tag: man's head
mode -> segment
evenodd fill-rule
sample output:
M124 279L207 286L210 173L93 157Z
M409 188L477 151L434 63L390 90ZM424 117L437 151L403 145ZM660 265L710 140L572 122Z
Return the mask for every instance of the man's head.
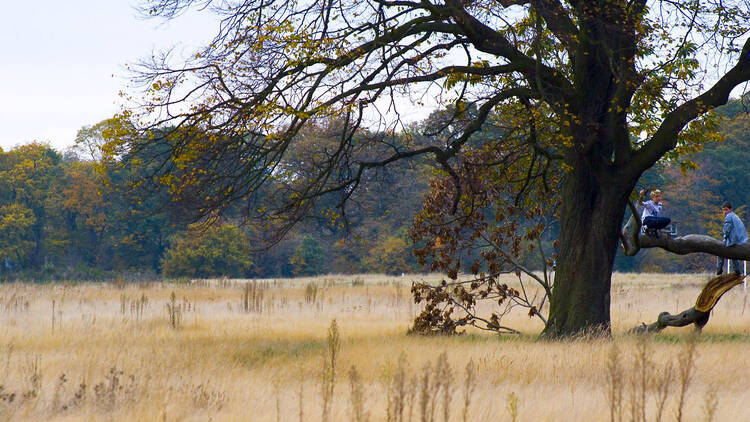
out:
M657 189L650 192L650 197L653 202L656 203L660 202L662 198L662 192L658 189Z
M729 212L733 211L732 210L732 204L729 202L727 201L723 203L722 207L722 211L725 217Z

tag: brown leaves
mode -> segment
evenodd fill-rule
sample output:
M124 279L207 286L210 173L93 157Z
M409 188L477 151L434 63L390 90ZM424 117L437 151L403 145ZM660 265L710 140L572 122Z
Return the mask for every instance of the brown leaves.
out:
M411 290L417 304L424 302L424 309L415 319L409 333L426 334L462 334L457 329L464 326L473 326L480 329L503 333L516 333L511 328L501 326L500 321L512 308L519 305L519 301L507 300L519 297L519 292L506 284L498 282L496 276L483 276L479 278L448 283L445 279L437 287L424 283L413 283ZM489 320L483 318L477 311L477 303L482 300L489 300L497 302L498 311L492 313Z

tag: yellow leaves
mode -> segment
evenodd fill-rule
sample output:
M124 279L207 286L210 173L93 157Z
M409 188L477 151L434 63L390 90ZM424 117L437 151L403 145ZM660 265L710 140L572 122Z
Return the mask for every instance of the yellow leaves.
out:
M159 179L159 183L164 186L167 186L173 189L175 188L176 184L177 178L175 175L171 174L164 174L166 175L162 175Z
M32 252L34 244L33 240L33 226L36 224L37 220L32 210L21 204L15 203L6 205L0 207L0 256L17 260L23 260L26 256Z
M486 82L494 80L494 77L489 77L485 75L475 74L468 72L450 72L447 76L443 84L445 88L452 88L459 83L464 82L474 85L482 82ZM479 60L471 63L470 67L477 68L487 68L491 66L487 60Z
M683 175L686 175L689 170L696 170L700 167L699 166L695 161L691 160L684 160L679 163L680 170Z

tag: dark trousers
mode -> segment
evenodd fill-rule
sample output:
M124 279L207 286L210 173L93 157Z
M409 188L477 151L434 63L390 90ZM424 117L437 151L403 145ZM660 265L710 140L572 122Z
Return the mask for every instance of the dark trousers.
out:
M652 216L644 217L643 224L647 229L655 230L659 230L669 225L671 221L669 218L665 217Z
M735 274L741 274L742 272L740 268L740 260L733 259L731 260L731 264L732 272ZM719 275L723 273L724 266L725 262L725 259L721 257L717 257L717 270L716 274Z

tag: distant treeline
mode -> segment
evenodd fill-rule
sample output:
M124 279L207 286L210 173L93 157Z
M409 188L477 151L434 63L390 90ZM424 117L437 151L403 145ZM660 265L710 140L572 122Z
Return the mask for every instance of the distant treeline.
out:
M189 199L176 200L150 160L160 153L158 144L122 155L116 165L102 163L98 150L107 121L80 130L75 145L62 153L38 142L0 152L0 279L96 279L128 274L176 277L283 277L333 273L393 273L425 271L413 257L409 230L414 215L420 210L423 196L429 191L431 167L420 161L402 162L373 176L382 179L368 185L348 208L347 225L327 214L334 204L318 203L310 218L302 220L277 245L265 251L257 239L264 237L257 225L246 224L246 207L255 206L251 198L206 224L195 224ZM750 115L738 100L718 110L724 142L706 145L702 150L648 171L640 184L645 188L660 188L664 193L665 213L675 221L680 234L697 233L719 237L721 222L720 204L730 200L741 217L750 202ZM615 266L618 271L692 272L710 270L714 257L702 255L677 256L656 250L645 250L633 258L618 256ZM319 138L307 134L308 147L314 148L331 136L332 124L317 131ZM285 161L286 168L305 167L304 161ZM547 242L556 236L554 227L549 232ZM529 257L529 266L538 261Z
M420 271L420 267L412 254L408 231L412 218L420 209L423 194L428 188L428 168L418 162L402 163L374 176L381 179L359 193L348 207L347 224L329 214L335 204L319 201L309 218L302 220L274 247L268 249L258 240L265 237L258 225L246 224L247 207L255 207L258 201L249 199L234 205L220 216L205 223L195 223L194 205L189 194L177 199L161 177L164 173L154 158L163 152L158 143L123 155L115 164L102 162L98 146L103 144L102 133L111 129L112 121L106 121L80 130L74 146L61 153L42 143L23 145L6 152L0 149L0 280L101 279L122 276L213 277L287 277L331 273L358 273L363 272L396 273ZM284 168L293 170L305 163L288 160ZM309 138L309 145L313 149L319 139ZM317 132L322 137L328 136L324 127Z

